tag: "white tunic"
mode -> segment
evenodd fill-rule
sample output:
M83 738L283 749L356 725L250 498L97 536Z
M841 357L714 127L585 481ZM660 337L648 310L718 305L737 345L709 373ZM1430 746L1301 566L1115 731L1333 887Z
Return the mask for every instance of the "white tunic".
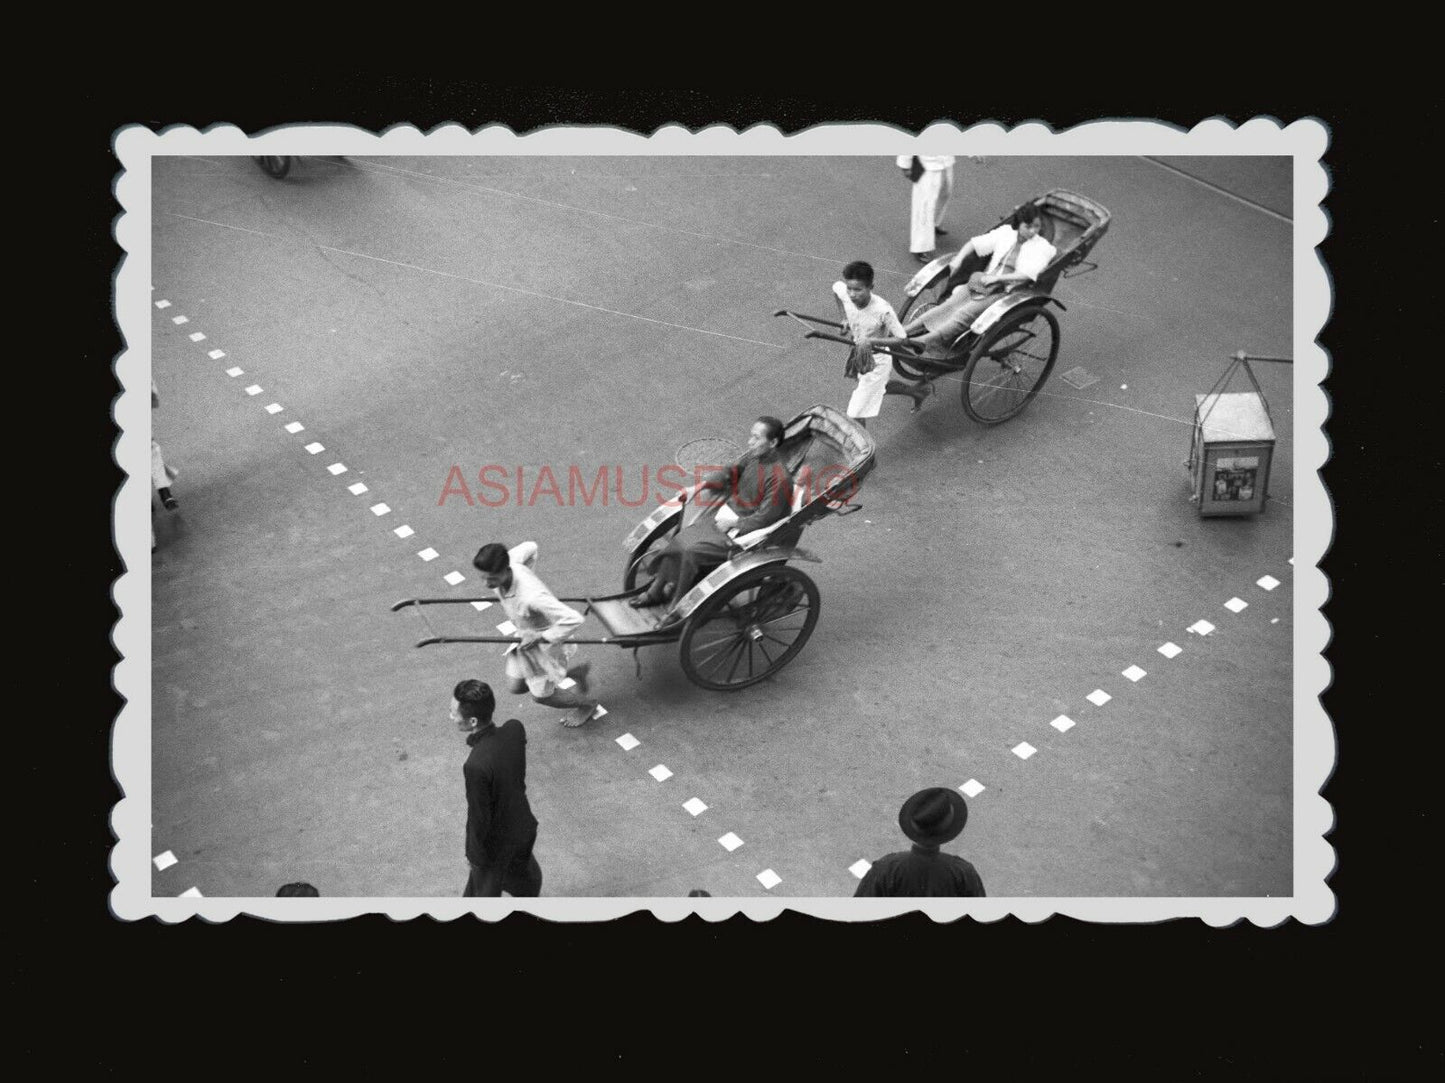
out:
M833 284L833 291L842 304L852 337L856 343L867 337L905 337L905 333L893 307L877 293L873 293L868 304L860 309L849 297L845 282L839 281ZM879 414L887 385L893 374L891 355L876 351L873 355L875 366L872 372L860 375L847 409L848 416L855 418L875 417Z
M511 646L506 653L506 672L509 678L525 680L529 691L535 698L550 695L554 684L567 676L567 662L576 651L576 645L561 643L584 623L584 616L557 599L533 571L538 553L536 542L524 542L508 550L513 583L508 591L496 590L497 600L517 629L541 632L544 642L525 649Z

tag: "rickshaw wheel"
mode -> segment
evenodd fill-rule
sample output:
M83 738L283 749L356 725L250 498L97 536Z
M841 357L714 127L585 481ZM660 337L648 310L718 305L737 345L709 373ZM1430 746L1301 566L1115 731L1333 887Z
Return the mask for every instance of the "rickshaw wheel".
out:
M913 296L906 298L902 307L898 312L898 318L902 324L916 318L929 308L934 307L943 301L945 290L950 279L950 273L945 267L933 282Z
M644 587L650 584L654 576L638 567L644 557L663 548L680 529L679 521L674 520L670 527L660 528L629 556L624 575L623 591L630 592L639 587Z
M806 574L783 563L750 570L722 587L693 613L684 627L680 645L680 659L685 674L695 684L708 690L735 691L759 682L785 667L805 645L817 622L821 597L815 584Z
M1059 346L1059 325L1054 315L1044 305L1030 304L1008 313L973 347L963 374L961 401L966 414L980 424L995 424L1017 416L1037 394L1052 370Z
M261 168L270 176L276 179L283 179L289 172L293 159L289 156L263 156L255 158Z

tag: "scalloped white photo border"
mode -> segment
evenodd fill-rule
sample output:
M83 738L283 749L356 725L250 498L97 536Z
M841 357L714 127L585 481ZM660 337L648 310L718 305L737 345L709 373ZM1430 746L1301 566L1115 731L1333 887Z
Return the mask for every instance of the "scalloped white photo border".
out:
M1329 405L1319 385L1329 368L1326 354L1316 341L1331 311L1331 284L1317 247L1327 235L1325 154L1330 134L1321 120L1255 117L1238 124L1216 117L1186 130L1154 120L1100 119L1056 132L1040 121L1014 126L934 122L917 136L887 124L822 124L789 136L763 124L739 132L720 124L694 133L672 124L648 136L612 127L556 127L520 136L500 124L471 132L455 124L425 132L400 124L378 134L346 126L295 125L250 137L234 126L119 129L115 136L118 266L112 302L125 344L115 364L124 391L113 409L121 430L115 457L128 476L114 504L117 545L127 569L113 585L113 598L121 613L113 638L122 659L114 670L115 685L126 701L113 730L113 769L123 796L112 809L111 910L120 919L225 920L242 913L278 920L331 920L378 912L401 920L423 915L446 920L469 914L492 921L519 910L567 922L607 920L644 909L666 922L697 913L711 922L740 913L764 921L788 910L836 920L873 920L919 910L939 922L968 916L987 923L1011 915L1033 924L1058 914L1091 921L1145 923L1190 916L1218 927L1246 920L1267 928L1293 918L1310 925L1326 922L1336 909L1327 881L1335 866L1335 851L1325 837L1334 824L1332 806L1319 794L1333 770L1336 750L1333 728L1318 701L1331 676L1322 654L1331 634L1321 611L1329 586L1318 566L1333 533L1333 510L1318 473L1329 455L1323 428ZM150 159L162 155L252 155L260 153L407 155L892 155L922 153L985 156L1146 155L1273 155L1293 158L1294 396L1293 896L1257 898L1107 898L995 897L976 899L729 898L257 898L151 896L151 563L148 548L152 216Z

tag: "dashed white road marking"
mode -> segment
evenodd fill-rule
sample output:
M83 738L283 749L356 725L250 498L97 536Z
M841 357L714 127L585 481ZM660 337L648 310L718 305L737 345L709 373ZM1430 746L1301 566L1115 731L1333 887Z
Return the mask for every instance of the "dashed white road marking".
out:
M732 852L744 844L743 840L733 832L729 832L718 839L719 844L723 846L728 852Z
M1096 689L1085 698L1097 707L1101 707L1113 698L1111 695L1101 689Z
M496 626L498 633L504 636L510 636L517 632L516 626L510 621L505 621Z
M1136 665L1132 665L1122 672L1122 675L1131 681L1136 683L1146 675L1146 671Z
M178 860L172 852L168 850L154 857L153 861L158 871L162 871L178 863Z
M202 332L196 331L189 336L191 342L197 342L204 341L207 336Z
M208 357L213 360L218 360L227 356L226 352L220 349L214 349L208 352Z
M450 585L455 586L464 581L466 577L458 571L454 570L442 578Z
M776 874L770 867L757 874L756 878L766 890L771 890L781 882L781 877Z
M154 302L157 309L164 309L171 306L171 301L162 299Z
M658 764L647 772L658 782L662 782L673 776L673 772L662 764Z
M1022 742L1010 750L1022 760L1026 760L1037 752L1036 748L1027 742Z
M389 514L391 510L387 503L382 502L372 506L369 509L374 515L379 517Z
M1209 622L1201 619L1186 629L1188 632L1202 636L1206 636L1210 634L1215 630L1215 626Z
M683 808L691 815L695 817L707 810L708 806L697 797L693 797L683 804Z
M630 733L625 733L616 739L616 743L625 751L629 751L639 746L642 743Z
M172 317L173 323L177 325L182 325L189 322L188 318L184 315L177 315L179 316Z
M958 788L966 796L970 798L976 797L980 793L984 791L986 787L975 779L971 778Z
M273 415L280 412L283 412L284 408L280 403L270 403L265 408L266 412Z
M1269 575L1266 575L1256 581L1258 586L1268 591L1271 591L1280 585L1280 581Z
M849 867L849 872L856 878L861 879L871 868L871 862L864 859L860 859Z
M194 886L181 893L179 897L194 897L196 898L203 897L202 894L198 888Z
M471 604L474 609L479 612L484 611L494 603L487 601L473 601Z
M399 538L404 539L411 536L416 532L406 523L401 526L394 529L393 533Z
M1248 607L1248 603L1237 597L1233 597L1224 603L1223 607L1230 610L1236 614Z
M1171 641L1165 643L1157 648L1158 653L1169 659L1171 659L1182 653L1182 649Z
M343 463L338 462L329 465L327 468L329 473L335 476L346 473L348 469Z
M431 547L429 547L421 551L418 551L416 555L425 562L429 562L439 557L438 551Z
M244 389L245 393L249 396L254 396L260 394L264 389L259 385L252 384Z
M368 486L362 482L357 482L347 487L349 491L352 495L361 495L369 491Z
M1051 721L1050 725L1061 733L1066 731L1073 727L1076 723L1066 715L1060 715Z
M226 376L234 378L244 374L244 370L239 367L233 367L226 370Z

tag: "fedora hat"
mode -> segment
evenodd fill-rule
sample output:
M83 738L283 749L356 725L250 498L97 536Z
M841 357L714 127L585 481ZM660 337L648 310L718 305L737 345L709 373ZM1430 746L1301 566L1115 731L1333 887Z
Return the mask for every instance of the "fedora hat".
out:
M967 803L960 793L950 788L934 787L917 792L904 803L899 814L899 825L907 837L918 843L940 845L958 836L964 828L968 815Z

